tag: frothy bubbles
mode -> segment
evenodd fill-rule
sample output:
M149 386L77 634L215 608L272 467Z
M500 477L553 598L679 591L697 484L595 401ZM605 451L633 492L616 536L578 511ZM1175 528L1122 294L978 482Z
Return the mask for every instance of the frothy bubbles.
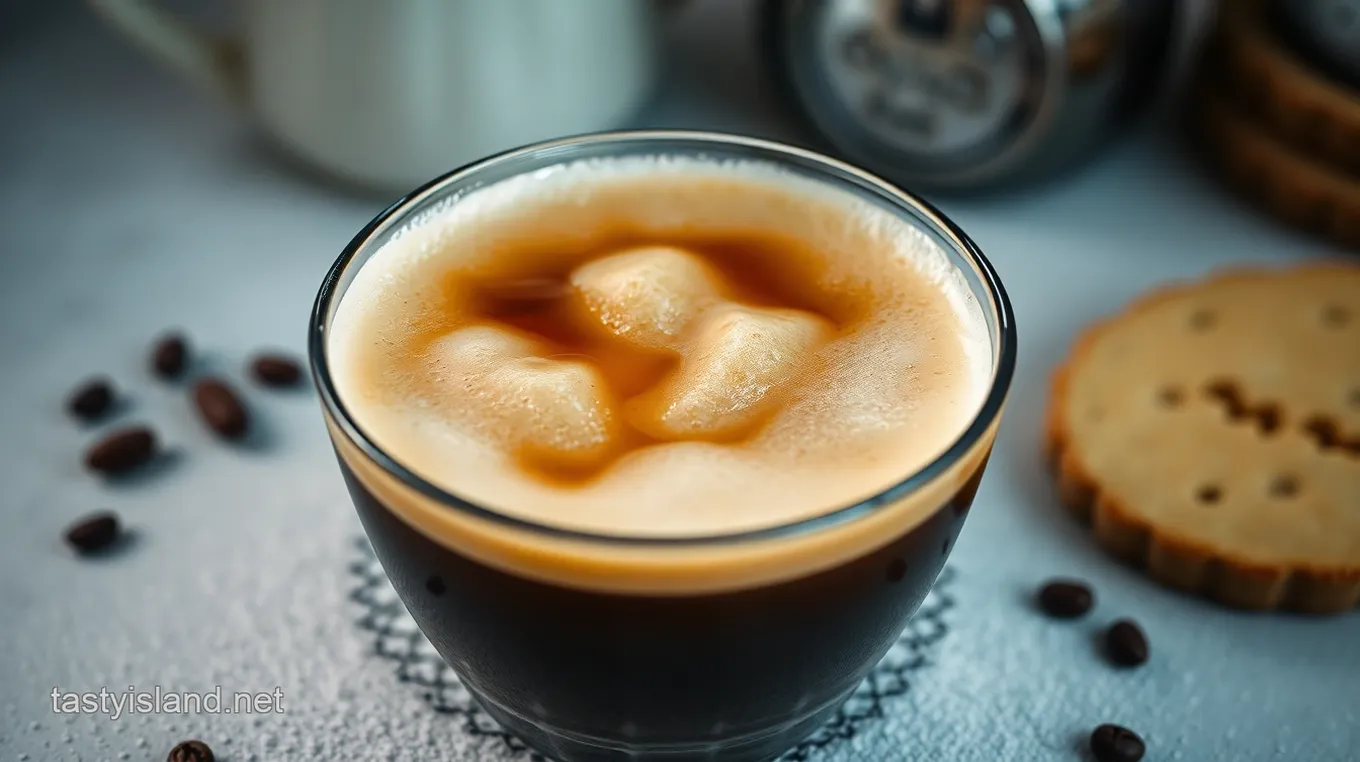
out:
M831 329L822 318L801 311L761 309L725 304L703 313L690 344L690 350L675 373L656 388L635 400L629 411L635 426L661 440L696 438L715 441L736 438L753 430L778 402L779 396L806 368L815 349L831 337Z
M803 518L846 505L904 478L948 447L978 411L987 386L992 357L982 310L947 255L914 224L858 197L768 164L626 157L565 165L488 185L424 212L365 263L338 306L328 345L338 392L363 429L393 457L444 489L503 512L566 528L659 536L739 531ZM514 284L528 316L489 320L472 297L483 283ZM593 476L572 483L536 478L534 465ZM757 244L762 254L738 268L728 258Z

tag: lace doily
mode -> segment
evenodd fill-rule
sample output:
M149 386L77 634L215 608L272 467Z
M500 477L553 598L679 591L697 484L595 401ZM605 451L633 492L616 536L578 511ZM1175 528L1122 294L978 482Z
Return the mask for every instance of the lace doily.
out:
M419 629L397 596L368 542L361 538L355 542L356 559L349 565L356 582L350 596L363 610L357 624L373 637L373 653L394 663L396 679L417 689L434 712L460 717L463 731L471 735L499 739L507 759L544 760L502 728L477 706L450 667L441 658ZM884 718L893 699L909 691L911 673L929 666L936 648L949 631L947 616L955 603L950 591L956 571L947 567L900 638L837 714L828 723L784 756L780 762L816 762L824 751L855 736L864 725Z

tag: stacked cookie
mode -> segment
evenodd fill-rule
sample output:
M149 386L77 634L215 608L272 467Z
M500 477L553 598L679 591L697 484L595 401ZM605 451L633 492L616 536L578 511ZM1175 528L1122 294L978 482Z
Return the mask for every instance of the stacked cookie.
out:
M1256 204L1286 222L1327 236L1346 247L1360 248L1360 87L1333 75L1306 55L1307 46L1293 41L1281 32L1289 26L1276 16L1270 0L1235 0L1221 4L1217 31L1206 52L1192 100L1196 130L1203 151L1228 181Z

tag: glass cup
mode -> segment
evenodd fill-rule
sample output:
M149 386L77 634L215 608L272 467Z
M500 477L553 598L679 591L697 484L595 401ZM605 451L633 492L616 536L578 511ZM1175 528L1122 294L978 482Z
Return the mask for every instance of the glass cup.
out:
M928 204L856 168L812 152L761 140L708 133L659 131L600 134L552 141L503 153L446 174L387 208L353 239L330 270L318 295L309 331L310 359L338 460L363 526L392 584L420 628L488 714L542 754L564 762L684 761L757 762L774 759L829 719L900 635L940 572L972 503L991 449L1017 358L1012 309L995 272L969 237ZM858 196L911 224L945 251L978 301L990 339L992 359L989 388L977 415L942 455L880 494L822 515L767 529L715 536L658 539L600 535L537 524L472 503L419 477L367 436L336 391L328 355L329 325L356 272L389 240L489 184L581 159L666 156L765 162Z

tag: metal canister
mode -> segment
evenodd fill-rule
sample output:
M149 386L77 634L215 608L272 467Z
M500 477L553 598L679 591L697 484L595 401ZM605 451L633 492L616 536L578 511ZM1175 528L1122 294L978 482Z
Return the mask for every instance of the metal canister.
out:
M1145 105L1167 75L1173 42L1182 23L1178 0L766 0L763 32L774 70L794 104L833 151L903 185L926 189L980 189L1032 180L1059 172L1085 159Z

